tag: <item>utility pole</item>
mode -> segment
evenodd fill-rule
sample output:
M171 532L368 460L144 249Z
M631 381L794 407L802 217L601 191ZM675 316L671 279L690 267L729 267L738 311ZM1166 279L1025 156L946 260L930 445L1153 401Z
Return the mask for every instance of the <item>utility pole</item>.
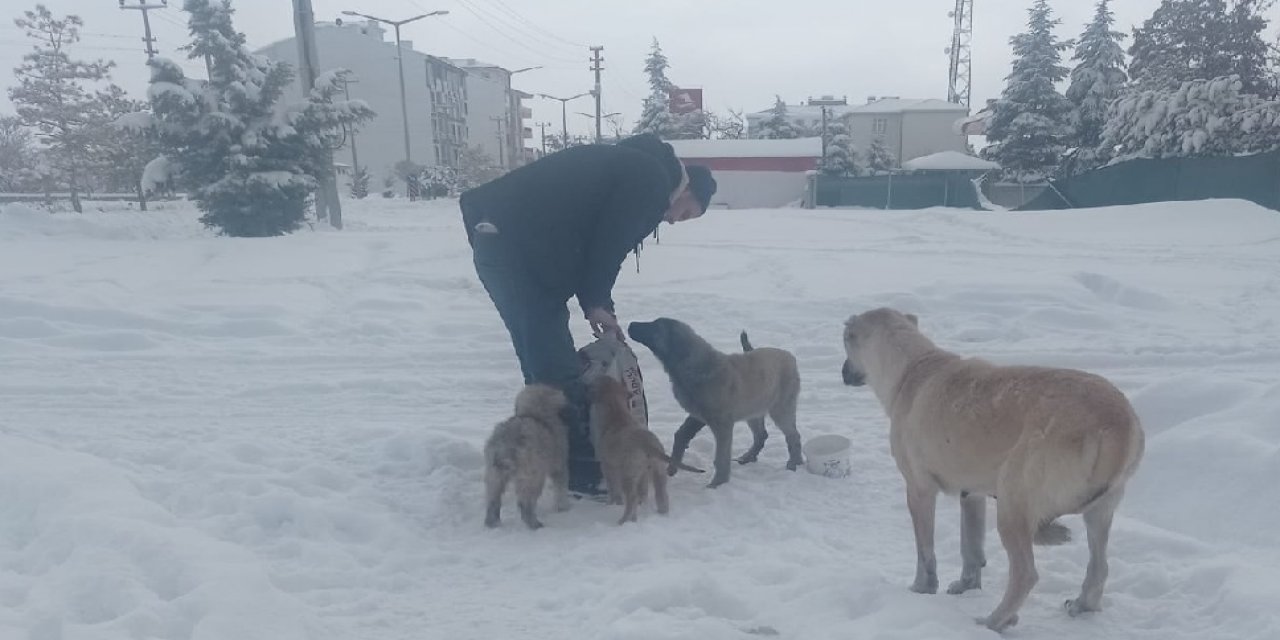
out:
M355 16L393 26L396 40L396 58L399 75L400 101L402 114L405 162L412 163L406 93L403 66L403 55L401 39L401 26L425 18L435 16L446 15L450 12L446 10L438 10L401 20L395 21L368 15L352 11L342 11L344 15Z
M822 123L821 135L822 157L825 160L827 156L828 146L828 133L829 111L829 107L823 105L821 109Z
M505 119L501 116L491 116L490 120L494 122L496 126L496 135L499 153L499 167L505 169L506 167L505 153L504 149L505 143L503 127L503 123Z
M602 143L602 102L601 73L604 69L602 65L604 59L602 56L603 46L591 46L589 48L592 53L592 65L591 69L594 73L594 88L592 92L595 102L595 140L597 144Z
M540 129L540 133L542 152L544 158L547 154L547 150L546 129L549 124L545 122L541 122L537 125Z
M348 139L350 143L352 154L352 169L353 173L359 167L355 133L354 128L347 130ZM345 100L350 101L349 85L359 83L359 80L351 80L344 77L341 81L343 86Z
M296 39L299 47L299 76L304 94L308 94L314 88L319 60L315 41L314 14L311 0L293 0ZM320 185L316 192L316 206L317 220L327 220L335 229L341 229L343 224L340 201L337 191L336 171L334 165L331 151L327 151L321 165L324 175L320 176Z
M152 35L148 12L151 10L158 10L167 7L168 0L160 0L160 4L147 4L145 0L138 0L138 5L126 5L126 0L119 0L120 9L125 10L137 10L142 14L144 27L144 36L143 40L147 57L149 61L158 53L152 45L157 41Z

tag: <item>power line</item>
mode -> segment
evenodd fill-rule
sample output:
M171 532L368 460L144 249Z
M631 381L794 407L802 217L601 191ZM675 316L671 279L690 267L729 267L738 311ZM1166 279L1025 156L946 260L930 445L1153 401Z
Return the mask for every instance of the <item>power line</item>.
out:
M458 0L462 7L478 19L483 24L505 39L539 56L543 56L543 59L566 63L573 63L579 61L565 57L554 56L541 50L536 46L531 46L501 29L492 21L474 9L472 5L466 0Z
M513 16L528 26L549 36L554 39L578 49L585 48L587 45L562 38L554 33L543 28L516 11L501 0L492 0L496 7Z
M532 37L531 42L536 45L559 48L566 51L571 49L576 54L581 48L574 45L566 45L562 40L554 37L550 38L530 30L527 26L519 24L504 16L490 11L479 5L468 0L457 0L465 5L463 7L469 6L476 11L483 13L487 18L520 35Z

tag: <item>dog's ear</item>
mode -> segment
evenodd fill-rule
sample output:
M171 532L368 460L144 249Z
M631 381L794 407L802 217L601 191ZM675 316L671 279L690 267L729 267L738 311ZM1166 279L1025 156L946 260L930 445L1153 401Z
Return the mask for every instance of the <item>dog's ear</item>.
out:
M918 316L910 313L906 313L905 316L914 326L919 327L919 320Z

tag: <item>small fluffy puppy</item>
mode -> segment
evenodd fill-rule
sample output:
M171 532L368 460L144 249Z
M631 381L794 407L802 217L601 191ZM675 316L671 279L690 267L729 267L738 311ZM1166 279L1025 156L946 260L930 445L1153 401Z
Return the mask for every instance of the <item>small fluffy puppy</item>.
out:
M561 512L569 508L567 484L568 438L561 412L567 405L565 394L553 387L535 384L524 387L516 397L513 417L496 425L484 448L485 459L486 509L485 525L491 528L499 526L502 497L508 483L514 480L517 503L522 520L532 531L544 526L536 517L535 507L549 476L556 491L556 509Z
M624 512L618 524L637 521L637 507L646 500L649 484L653 485L657 512L665 515L669 510L666 464L674 464L685 470L703 474L700 469L681 463L674 462L668 457L656 435L638 425L629 409L627 389L617 380L607 375L596 378L591 383L590 425L595 447L609 491L612 504L624 504Z

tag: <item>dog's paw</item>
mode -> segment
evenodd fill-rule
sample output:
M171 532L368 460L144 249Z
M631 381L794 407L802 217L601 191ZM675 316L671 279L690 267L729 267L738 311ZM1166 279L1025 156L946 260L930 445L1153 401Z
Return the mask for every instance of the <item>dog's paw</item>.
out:
M1002 633L1007 630L1017 625L1019 618L1017 614L1002 619L998 619L993 616L983 617L974 619L976 623L998 633Z
M947 593L951 595L958 595L971 590L981 590L981 579L962 579L953 582L948 586Z
M938 585L936 578L931 580L919 581L914 582L909 588L913 593L933 595L937 593Z
M787 462L786 466L787 470L791 471L795 471L802 465L801 461L792 460Z
M1064 608L1070 617L1076 617L1087 613L1099 611L1101 608L1097 606L1091 606L1079 599L1070 599L1064 602Z
M488 528L496 528L500 526L501 522L497 519L486 519L484 524Z
M736 459L736 462L741 465L743 465L756 462L758 458L753 454L751 455L744 455Z
M677 466L673 465L669 465L667 469L667 474L669 477L673 477L677 474L679 470Z

